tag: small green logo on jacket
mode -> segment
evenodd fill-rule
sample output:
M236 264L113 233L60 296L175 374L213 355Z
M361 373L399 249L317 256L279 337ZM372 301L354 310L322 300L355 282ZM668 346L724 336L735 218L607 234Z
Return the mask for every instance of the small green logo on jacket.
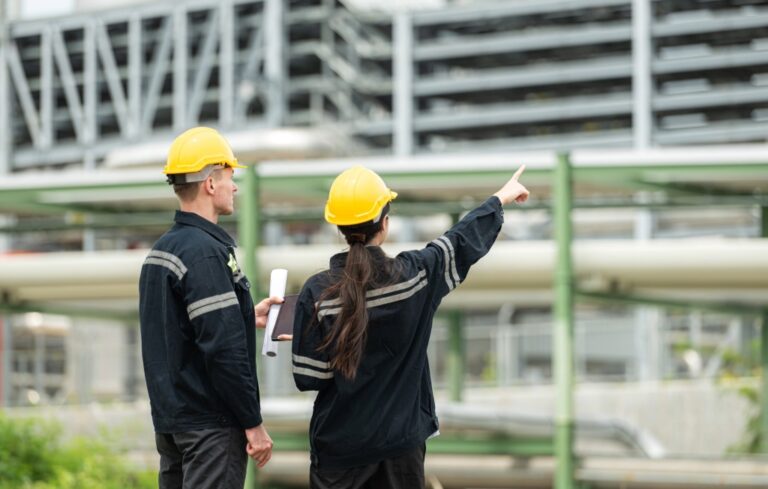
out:
M229 255L229 260L227 264L231 270L233 275L236 275L239 271L238 263L237 262L234 255L231 252Z

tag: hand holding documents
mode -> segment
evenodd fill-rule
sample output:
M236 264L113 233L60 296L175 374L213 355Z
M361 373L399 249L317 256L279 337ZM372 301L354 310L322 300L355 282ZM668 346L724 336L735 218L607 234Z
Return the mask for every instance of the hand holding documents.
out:
M281 308L281 304L271 304L268 316L262 351L262 355L273 357L277 355L277 345L272 339L274 329L277 319L278 314ZM287 269L275 269L271 271L270 284L270 297L284 297L287 280Z
M284 297L284 301L281 305L273 331L271 339L274 341L288 341L292 340L293 330L293 325L296 305L298 294L289 294Z

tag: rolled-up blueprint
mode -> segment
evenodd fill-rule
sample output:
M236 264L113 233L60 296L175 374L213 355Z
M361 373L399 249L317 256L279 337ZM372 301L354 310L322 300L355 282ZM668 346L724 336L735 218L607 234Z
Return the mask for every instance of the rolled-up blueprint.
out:
M281 305L279 304L274 304L270 306L267 320L262 351L262 355L273 357L277 355L277 342L272 340L272 335ZM272 269L270 279L270 288L269 297L284 297L287 280L287 269Z

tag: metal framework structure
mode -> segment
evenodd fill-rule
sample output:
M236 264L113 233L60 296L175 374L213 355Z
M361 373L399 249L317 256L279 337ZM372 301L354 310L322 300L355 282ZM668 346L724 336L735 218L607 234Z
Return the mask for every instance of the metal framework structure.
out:
M176 4L162 3L52 20L0 24L0 174L67 167L98 168L111 152L146 142L162 141L194 124L214 125L226 131L291 126L331 126L360 141L363 153L407 155L505 150L672 146L718 143L764 143L768 130L768 7L763 0L606 0L469 3L432 11L374 14L355 11L342 0L196 0ZM572 274L570 208L590 203L571 199L572 177L582 184L621 185L623 199L638 189L660 189L668 199L659 205L697 205L709 198L721 203L727 198L763 209L762 235L766 237L765 164L733 164L731 158L699 165L640 159L611 169L616 160L585 164L562 155L555 166L540 169L539 181L554 181L551 207L555 216L558 264L554 282L557 330L555 341L557 382L560 401L556 418L554 451L558 457L557 488L573 488L573 301L576 290ZM69 210L104 216L122 205L99 184L84 184L71 196L65 186L37 189L22 185L4 189L0 210L59 214ZM238 222L248 275L256 275L261 189L274 195L301 187L316 199L329 176L267 175L250 168L242 178L246 219ZM422 174L393 169L392 181L434 182L437 170L465 177L459 184L481 189L483 179L497 179L501 169L448 168L443 158ZM453 372L461 371L460 329L457 317L452 343ZM158 184L120 182L112 188L155 192ZM715 179L733 174L757 178L730 182ZM768 367L768 341L763 340L763 364ZM461 397L459 381L452 386L452 398ZM768 414L763 415L763 433L768 433Z
M170 135L194 124L209 124L228 130L257 127L334 125L360 141L367 152L415 153L499 149L569 149L588 146L652 146L765 141L768 130L768 7L760 0L717 0L704 3L687 0L549 0L537 2L478 1L437 10L382 14L354 11L341 0L201 0L176 3L143 4L133 8L33 22L15 22L4 27L0 71L0 145L4 147L0 170L15 171L31 167L71 165L97 166L111 150Z

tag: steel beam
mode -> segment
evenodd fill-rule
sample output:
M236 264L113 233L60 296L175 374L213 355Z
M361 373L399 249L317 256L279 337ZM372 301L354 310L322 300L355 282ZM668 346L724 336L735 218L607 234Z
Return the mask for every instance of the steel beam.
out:
M197 57L196 70L189 96L189 100L186 117L188 126L193 126L198 125L203 102L205 98L219 38L219 30L220 24L219 17L221 7L212 9L209 13L206 32L202 47Z
M235 98L236 102L234 108L235 122L241 123L245 121L248 107L253 97L261 95L264 91L259 86L257 76L265 57L263 52L265 32L266 27L262 23L253 26L253 30L250 34L245 63L235 81L238 84L235 92ZM259 20L264 20L264 15Z
M77 140L83 142L84 128L83 109L78 91L77 86L61 31L54 26L51 30L53 53L59 73L60 80L64 93L70 115L70 119L72 123Z
M18 98L30 137L35 148L40 148L42 144L42 139L40 121L40 116L33 101L28 81L24 72L16 44L10 39L7 45L8 66L14 86L15 92Z
M768 99L768 87L762 86L752 86L746 83L740 86L736 85L723 88L714 88L701 93L655 94L651 102L654 110L667 111L687 109L696 110L713 107L733 107L737 105L761 104Z
M749 15L745 15L738 9L716 11L716 15L701 17L695 20L675 21L664 20L656 23L652 26L653 37L668 37L707 33L720 33L735 30L741 30L759 28L764 28L768 23L768 14L758 10L750 11ZM731 15L727 12L736 12Z
M693 72L726 68L731 68L729 69L762 65L765 63L765 51L753 51L743 46L742 50L732 49L714 53L704 56L698 56L687 58L677 58L665 59L657 57L652 60L653 73L657 75L688 72Z
M566 10L619 7L628 4L629 0L580 0L576 3L572 0L541 0L534 2L510 2L502 1L498 2L474 3L464 4L456 8L433 9L418 13L414 20L417 25L430 25L459 22L496 20L500 18L507 17L537 14L557 13Z
M652 142L652 76L651 67L652 49L651 26L652 21L651 0L632 0L632 48L633 70L633 105L632 114L634 138L634 148L648 148Z
M393 59L394 81L394 108L393 119L395 123L393 136L394 140L394 154L399 155L407 155L412 153L414 144L413 124L414 110L413 87L413 28L410 12L403 11L396 14L393 24L393 38L395 55Z
M280 127L285 120L287 107L284 81L286 77L286 62L284 57L286 40L286 35L284 21L284 0L265 0L264 27L265 33L265 76L267 83L266 118L268 127Z
M127 75L128 107L128 126L127 135L129 139L135 139L141 134L142 126L140 125L141 113L143 57L142 40L142 27L141 18L138 13L132 13L128 22L128 40L127 44L128 54L128 71Z
M490 107L477 105L470 109L466 108L447 112L421 112L412 123L417 131L430 131L464 129L468 130L490 126L509 124L527 124L535 122L568 120L612 116L629 116L634 109L629 92L607 95L572 97L565 97L544 102L498 103Z
M124 137L128 137L129 121L128 106L125 93L123 89L122 82L112 48L112 43L107 32L104 22L99 20L95 24L97 50L102 63L103 68L102 72L107 83L114 111L120 130L120 134Z
M54 99L53 87L54 69L53 64L52 39L51 32L53 28L51 25L45 25L42 30L40 36L40 91L39 95L40 119L40 149L48 149L54 144L53 123L52 119Z
M550 49L561 49L565 47L576 46L594 45L599 46L605 43L612 43L631 40L632 32L629 23L615 23L611 25L586 28L582 26L569 30L550 30L549 32L532 34L512 34L502 33L470 36L468 35L457 37L451 43L443 41L433 42L423 41L415 46L413 56L418 62L494 54Z
M174 37L173 17L165 17L161 29L161 39L154 51L149 83L146 92L146 98L141 116L141 122L142 132L149 134L152 132L153 121L156 114L164 79L169 67Z
M553 66L523 66L512 68L479 69L463 73L461 77L449 76L445 74L417 78L414 82L414 95L422 96L524 87L535 87L536 85L571 84L578 82L618 79L629 79L632 73L632 63L624 56L608 56L585 60L560 62Z
M11 90L10 81L8 75L8 61L7 57L8 47L7 5L5 0L0 0L0 177L11 172L11 149L12 144L11 129ZM2 317L0 317L0 323L2 323ZM4 404L0 399L0 405Z
M84 115L84 122L83 145L91 147L96 140L98 135L97 104L98 104L97 83L97 75L98 65L96 41L96 24L95 20L91 20L84 27L83 52L83 93Z
M173 53L173 128L176 133L180 133L186 129L187 87L188 65L187 61L188 57L187 12L185 4L177 4L174 10L173 17L174 50Z
M219 123L221 127L228 128L233 125L234 84L234 64L235 40L234 7L231 0L222 0L219 5L219 62L218 66L219 84Z

